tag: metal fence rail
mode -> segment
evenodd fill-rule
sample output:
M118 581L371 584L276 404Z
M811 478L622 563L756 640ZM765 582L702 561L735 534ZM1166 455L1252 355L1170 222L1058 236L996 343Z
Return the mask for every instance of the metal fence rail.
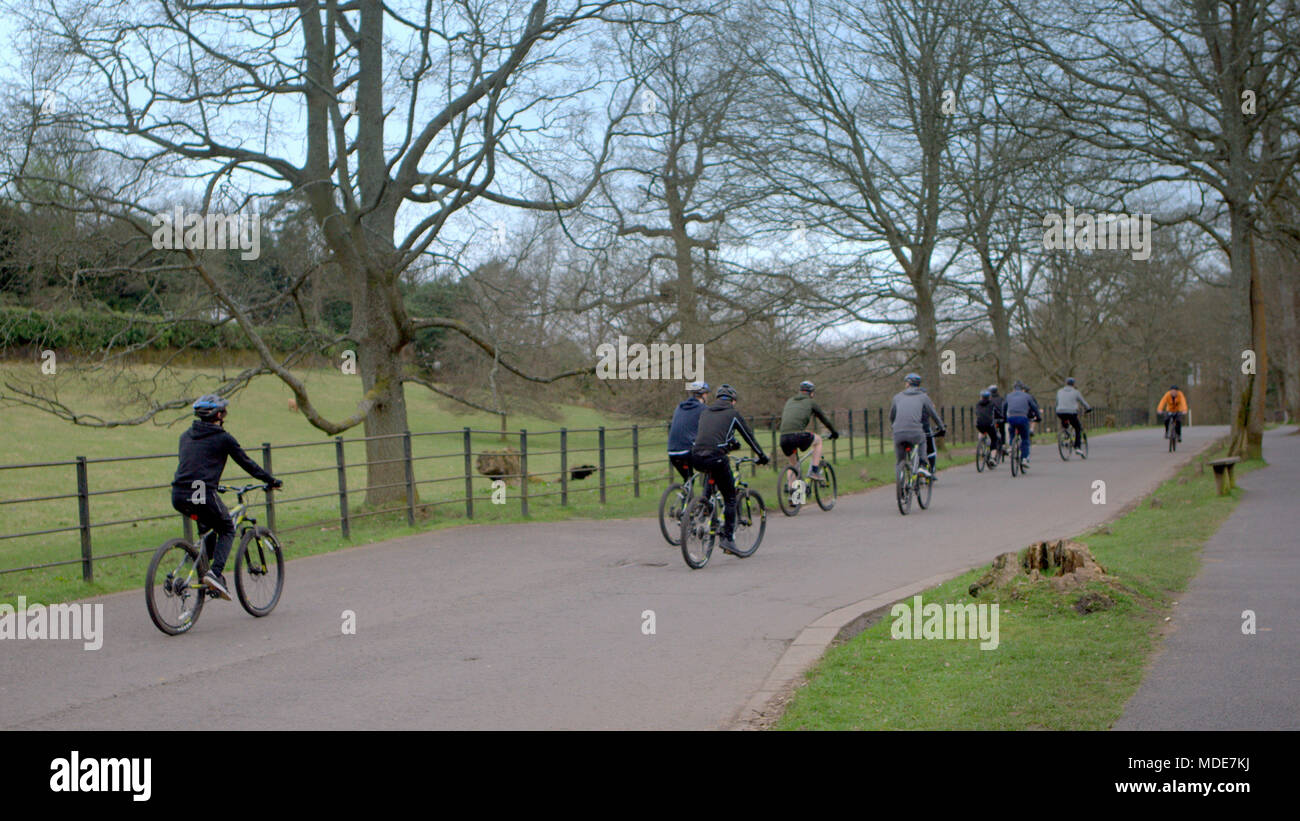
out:
M465 518L474 519L476 503L492 502L492 492L475 495L475 481L518 483L512 495L527 517L530 501L559 495L561 506L568 506L571 493L598 494L600 504L607 504L609 489L631 487L633 498L641 496L649 463L653 484L667 483L674 474L665 457L668 423L659 424L510 432L470 429L416 432L276 445L265 443L251 454L271 473L281 479L333 472L336 478L329 490L290 497L271 490L257 503L269 527L287 532L317 527L338 528L345 538L350 538L352 521L370 516L404 514L408 525L414 526L418 512L428 512L445 505L463 505ZM0 466L0 479L9 471L68 468L76 491L0 500L0 507L76 500L76 524L0 534L0 545L19 539L78 532L81 558L0 569L1 574L81 563L83 579L93 581L94 561L152 552L152 548L95 556L93 535L100 529L179 518L186 538L193 538L191 520L157 504L165 513L95 520L91 500L169 488L170 482L91 490L90 468L127 462L168 461L156 469L156 475L170 475L177 455L170 453L91 458ZM834 462L844 447L850 460L892 450L885 407L829 410L841 437L828 443L827 452ZM947 445L976 440L974 406L944 406L939 409L948 431ZM337 499L337 515L277 528L277 514L288 507L327 498ZM280 471L274 470L275 455L334 445L331 463ZM778 470L778 415L746 417L759 442L769 450L772 472ZM348 462L347 447L400 438L401 457ZM403 479L375 485L349 485L348 472L401 463ZM1083 414L1086 428L1112 417L1119 426L1147 423L1146 410L1109 411L1097 408ZM403 487L400 504L373 510L353 510L355 495ZM518 470L491 475L479 473L479 458L493 455L518 464ZM453 495L420 500L419 488L438 489L446 483L464 483ZM1053 408L1044 408L1042 432L1055 431L1058 425ZM503 447L474 449L473 436L504 441ZM414 454L414 443L443 452ZM529 483L559 484L559 488L529 489ZM588 440L591 446L571 446L573 436ZM627 480L608 481L611 470ZM536 448L540 437L547 437L546 448ZM610 444L615 435L626 444Z

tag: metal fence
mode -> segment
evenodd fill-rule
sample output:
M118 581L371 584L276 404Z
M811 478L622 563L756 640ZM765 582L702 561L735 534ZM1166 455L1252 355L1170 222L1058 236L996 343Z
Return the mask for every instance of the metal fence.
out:
M561 505L568 506L571 494L592 493L605 505L611 489L631 488L633 497L641 497L642 484L666 484L672 474L665 457L668 424L511 432L464 429L451 431L407 432L386 436L344 438L277 445L262 442L259 461L276 477L317 492L291 497L269 490L259 506L269 527L281 533L334 525L349 539L354 520L381 515L404 516L413 527L418 515L449 506L473 520L476 504L491 500L491 495L475 495L476 481L516 481L520 514L528 516L530 500L558 496ZM162 465L141 470L149 475L171 475L177 455L170 453L68 460L0 466L0 478L27 485L27 474L50 469L69 470L65 480L75 491L0 500L0 516L8 523L13 506L57 502L75 505L75 524L0 534L0 547L21 541L76 534L81 557L0 569L0 574L79 564L85 581L93 580L94 562L153 552L153 546L98 555L94 553L95 534L103 528L138 528L140 524L179 518L186 538L193 538L191 520L170 509L169 498L158 492L152 499L156 514L95 519L92 502L128 494L169 490L171 482L115 487L111 481L92 491L92 468L164 460ZM836 462L844 449L850 460L892 450L885 407L831 411L842 438L827 443L828 456ZM948 430L948 445L976 439L974 406L944 406L939 409ZM349 486L348 472L397 461L403 463L403 480L375 486ZM347 448L394 437L402 440L401 458L384 460L348 459ZM748 421L772 458L771 470L777 470L779 416L749 416ZM288 509L331 497L337 502L337 515L297 522ZM352 502L359 493L395 488L401 504L377 509L360 509ZM520 468L514 473L479 474L477 458L486 455L516 457ZM1085 414L1086 427L1113 416L1120 426L1146 423L1145 411L1128 411L1119 416L1099 408ZM299 469L274 470L276 461L309 461ZM501 441L504 435L507 450L482 448L482 439ZM1044 409L1044 432L1055 430L1056 415ZM278 528L279 513L290 513L290 526ZM530 490L530 482L547 484L546 490ZM318 474L334 474L315 480L308 478Z

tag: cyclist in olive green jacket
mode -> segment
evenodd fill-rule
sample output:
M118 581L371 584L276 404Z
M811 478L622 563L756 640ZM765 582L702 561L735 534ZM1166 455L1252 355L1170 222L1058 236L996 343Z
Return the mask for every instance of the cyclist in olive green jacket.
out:
M836 439L839 435L833 423L812 398L815 388L811 381L803 381L799 387L800 393L788 400L783 409L779 432L779 446L788 459L791 467L798 467L798 452L812 448L810 479L821 479L822 440L819 435L806 430L813 416L818 419L831 431L829 439Z

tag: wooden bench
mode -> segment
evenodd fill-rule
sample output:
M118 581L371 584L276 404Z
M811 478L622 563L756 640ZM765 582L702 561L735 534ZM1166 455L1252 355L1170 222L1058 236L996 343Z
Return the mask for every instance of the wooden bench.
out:
M1208 461L1208 464L1213 468L1218 495L1226 495L1235 485L1233 466L1241 461L1241 457L1227 457Z

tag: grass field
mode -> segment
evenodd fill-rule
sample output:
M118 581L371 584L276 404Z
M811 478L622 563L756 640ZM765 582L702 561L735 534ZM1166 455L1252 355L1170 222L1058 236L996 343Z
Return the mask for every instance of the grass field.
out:
M1073 593L1055 593L1046 585L1018 584L971 599L966 590L988 568L981 568L920 593L926 603L998 602L1000 645L994 650L980 650L978 641L892 640L889 614L847 642L831 648L790 702L776 729L1016 730L1021 729L1097 730L1110 728L1136 689L1170 607L1199 569L1201 548L1233 510L1241 491L1217 497L1211 472L1190 466L1155 492L1162 504L1154 509L1147 500L1112 524L1081 536L1098 561L1120 584L1118 590L1095 582ZM1080 615L1071 604L1087 591L1109 594L1117 604L1111 609ZM1263 462L1239 464L1238 471L1258 468Z
M665 457L666 419L638 420L573 406L559 407L556 418L511 415L509 441L499 440L497 416L466 412L416 387L407 392L409 426L414 434L446 430L441 435L413 435L412 454L419 501L415 528L407 524L403 498L398 512L375 514L364 507L365 458L360 429L345 434L344 461L351 519L351 539L341 536L335 442L288 409L289 390L276 380L263 377L236 396L226 425L255 460L262 463L261 442L272 442L273 472L287 482L276 503L276 526L290 558L440 527L466 524L463 428L472 427L471 452L519 447L518 429L528 429L529 472L542 480L528 483L529 520L653 516L670 472ZM190 421L183 413L178 424L104 428L76 426L34 408L0 406L0 430L5 431L5 463L59 462L86 456L91 522L122 522L92 529L95 582L83 583L81 562L33 571L0 573L0 601L57 601L132 588L141 584L148 555L99 560L105 556L154 547L181 532L181 518L171 510L169 485L175 468L176 439ZM0 540L0 569L81 558L77 498L6 504L11 499L76 494L75 465L0 471L0 535L69 527L55 534ZM841 494L892 481L892 455L880 456L881 440L872 439L870 459L862 456L864 441L859 435L851 463L844 438L834 444ZM559 433L538 434L568 427L569 465L598 464L596 427L606 426L606 505L599 504L599 476L569 482L569 505L559 505ZM312 371L306 376L323 413L336 419L352 412L359 390L357 378L330 371ZM519 484L507 487L507 505L491 504L492 480L473 473L474 523L522 521ZM81 411L123 415L89 385L69 380L59 384L59 398ZM640 497L634 496L630 425L639 425ZM760 474L752 481L775 511L775 477ZM31 365L0 365L0 380L31 378ZM952 449L941 458L944 465L970 460L969 450ZM228 484L245 484L241 469L231 464L222 479ZM770 449L770 432L759 430L760 443ZM92 460L152 455L159 458L104 461ZM281 448L290 443L313 443L306 447Z

